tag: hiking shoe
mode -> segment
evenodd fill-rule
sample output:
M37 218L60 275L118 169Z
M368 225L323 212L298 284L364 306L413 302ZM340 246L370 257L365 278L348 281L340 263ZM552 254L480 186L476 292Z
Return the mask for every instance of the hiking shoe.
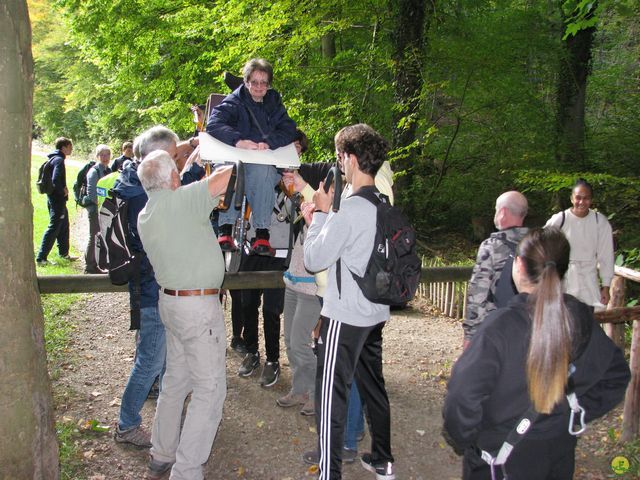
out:
M376 480L395 480L395 475L393 469L393 463L387 462L373 463L370 453L366 453L361 456L361 464L364 469L375 474L376 476Z
M231 343L230 344L230 348L233 350L237 353L244 357L248 352L247 351L246 345L243 339L239 337L232 337Z
M223 235L218 237L218 242L222 252L235 252L237 249L233 237L229 235Z
M344 447L342 451L342 462L345 463L353 463L357 457L358 455L357 450L349 449L345 447Z
M157 480L161 479L164 475L170 471L173 465L173 462L161 462L154 460L152 457L148 465L147 476L147 480Z
M271 247L268 239L260 238L256 238L253 242L251 246L251 255L270 256L275 256L275 250Z
M303 453L303 462L309 465L317 465L319 462L319 450L311 450ZM348 449L345 447L342 451L342 463L353 463L357 457L357 451L355 450ZM381 478L386 478L385 476Z
M315 404L314 400L310 398L304 404L301 410L300 409L300 414L304 416L314 416L315 414Z
M278 406L285 408L292 407L305 404L308 400L308 394L295 394L290 392L284 396L277 399L276 402Z
M116 426L114 433L114 440L118 443L127 443L142 448L148 448L152 447L150 434L140 426L129 429L124 431L120 430L119 426Z
M240 367L238 371L238 375L242 377L247 377L252 375L255 370L259 367L260 363L260 358L259 353L247 353L244 358Z
M264 365L260 380L260 385L266 388L273 386L278 381L280 373L280 369L279 362L271 362L267 361Z

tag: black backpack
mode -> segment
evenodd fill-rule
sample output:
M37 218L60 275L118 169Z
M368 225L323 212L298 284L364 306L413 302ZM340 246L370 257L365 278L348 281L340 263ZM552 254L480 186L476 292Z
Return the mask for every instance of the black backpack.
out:
M142 254L133 251L130 245L129 238L128 215L128 202L112 192L111 197L106 197L99 211L99 218L100 230L97 235L96 242L96 258L99 268L108 271L111 282L115 285L123 285L134 279L139 274Z
M353 195L365 198L377 207L376 232L373 249L363 278L351 272L353 277L368 300L372 302L394 306L401 306L414 298L420 281L422 263L416 252L416 232L400 209L390 204L388 197L378 192L375 188L363 187ZM338 291L340 291L340 267L341 261L339 259L336 270L338 283Z
M493 296L493 301L497 308L501 308L506 307L511 298L518 294L517 290L513 282L512 273L512 268L517 245L515 242L505 239L504 243L507 245L511 252L511 255L507 258L500 275L496 283Z
M87 194L87 175L90 169L95 165L96 161L89 161L82 167L78 173L76 180L73 186L73 192L76 204L86 208L90 203L90 201L84 201Z
M51 159L47 159L39 168L38 179L36 183L39 193L44 194L50 195L54 192L53 175L53 166L51 162Z

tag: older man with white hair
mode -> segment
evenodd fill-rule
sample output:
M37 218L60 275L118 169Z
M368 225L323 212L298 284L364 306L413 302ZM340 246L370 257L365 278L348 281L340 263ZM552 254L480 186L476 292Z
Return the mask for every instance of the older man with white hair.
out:
M218 204L219 196L225 192L231 173L230 167L221 168L202 181L181 187L179 174L172 158L165 151L157 151L147 155L138 168L138 174L149 200L138 216L138 231L160 286L159 303L160 316L166 332L167 356L163 385L158 401L152 434L151 460L149 464L148 478L159 478L171 468L171 478L199 480L203 478L202 465L207 461L221 417L226 390L225 356L226 342L224 319L218 293L224 277L224 265L223 256L209 221L210 212ZM191 398L181 433L180 427L184 401L190 392ZM177 256L177 252L183 252L187 248L191 251L207 252L202 255Z
M153 270L138 232L137 223L139 213L147 202L147 197L138 175L139 161L158 149L165 151L174 162L178 159L178 136L170 129L159 124L145 131L135 139L134 148L137 160L125 162L121 173L113 188L118 197L127 201L128 207L128 240L132 249L141 259L140 264L139 281L131 280L129 284L132 329L139 329L139 333L134 364L122 397L119 419L114 432L115 442L131 444L138 447L147 448L151 446L150 434L142 426L141 409L156 378L161 377L165 361L165 332L158 309L159 288ZM194 163L193 168L200 168L203 174L204 170Z
M496 201L494 223L498 231L491 234L489 238L483 241L479 248L476 261L468 287L467 296L467 306L463 323L464 335L464 347L468 346L474 333L489 312L498 308L507 298L515 293L515 289L512 284L510 270L500 285L500 280L505 268L510 269L512 256L519 242L529 230L523 224L528 211L528 205L526 197L518 191L509 191L500 195Z

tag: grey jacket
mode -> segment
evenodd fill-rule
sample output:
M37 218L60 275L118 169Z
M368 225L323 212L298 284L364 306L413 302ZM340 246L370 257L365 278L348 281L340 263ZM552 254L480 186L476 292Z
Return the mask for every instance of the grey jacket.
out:
M370 302L364 295L351 275L350 271L360 276L364 275L373 247L376 229L376 207L364 198L352 196L342 200L339 212L315 213L304 243L304 262L307 269L315 273L328 268L328 282L324 297L322 315L347 324L360 327L372 326L388 320L390 315L389 306ZM336 270L337 261L342 261L341 270L341 289L338 293Z

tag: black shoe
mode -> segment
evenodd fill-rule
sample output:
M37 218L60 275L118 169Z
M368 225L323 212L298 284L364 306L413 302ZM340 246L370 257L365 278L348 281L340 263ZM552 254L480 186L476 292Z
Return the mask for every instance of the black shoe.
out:
M237 353L244 357L248 352L244 340L240 337L232 337L231 343L230 344L230 348L236 352Z
M238 371L238 375L242 377L247 377L252 375L255 370L259 367L260 363L260 358L259 353L247 353L244 358L240 367Z
M361 456L361 464L364 469L375 474L376 476L376 480L395 480L395 475L393 469L393 463L389 462L373 463L371 459L371 453L366 453Z
M271 362L267 361L264 366L260 380L260 385L266 388L273 386L278 381L280 372L279 362Z
M70 262L72 262L78 260L79 257L71 256L69 254L62 256L59 257Z

